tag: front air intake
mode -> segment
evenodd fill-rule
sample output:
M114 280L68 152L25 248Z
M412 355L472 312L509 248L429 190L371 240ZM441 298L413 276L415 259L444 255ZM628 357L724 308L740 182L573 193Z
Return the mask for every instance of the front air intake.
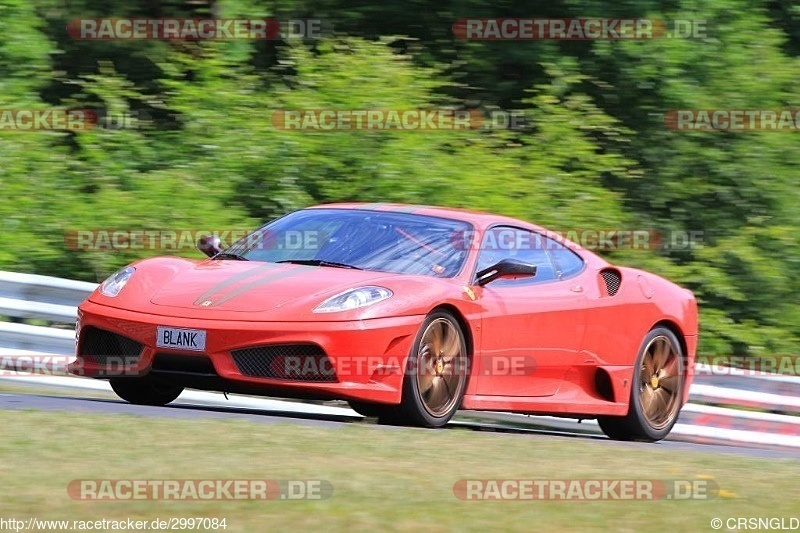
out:
M283 380L313 382L336 382L337 378L331 362L320 346L309 344L283 344L248 348L232 351L231 355L235 365L243 375Z
M133 364L141 354L144 345L124 336L102 329L89 326L81 332L79 354L84 360L91 361L94 365L103 366L125 364Z
M621 274L616 269L605 269L600 272L600 274L603 280L607 295L610 296L614 296L619 290L621 283Z

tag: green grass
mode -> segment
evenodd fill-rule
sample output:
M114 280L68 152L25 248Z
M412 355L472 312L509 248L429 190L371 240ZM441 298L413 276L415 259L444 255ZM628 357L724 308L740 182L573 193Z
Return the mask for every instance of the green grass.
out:
M800 465L797 461L757 459L730 455L690 454L644 444L619 445L602 441L452 430L435 431L378 427L362 423L335 427L258 423L236 420L179 420L40 411L0 411L0 517L83 520L112 519L146 519L196 516L227 517L228 531L257 531L291 529L345 530L374 529L449 531L456 530L527 530L560 531L609 529L627 531L709 530L710 518L737 516L796 516ZM714 479L724 493L711 501L460 501L452 494L455 481L467 478L509 478ZM321 501L74 501L65 490L71 480L89 478L218 479L241 478L288 479L322 479L332 482L334 497Z
M79 389L71 387L51 385L47 385L36 383L27 383L24 377L0 380L0 393L17 393L47 395L56 395L63 397L97 398L114 399L119 399L112 391L88 389Z

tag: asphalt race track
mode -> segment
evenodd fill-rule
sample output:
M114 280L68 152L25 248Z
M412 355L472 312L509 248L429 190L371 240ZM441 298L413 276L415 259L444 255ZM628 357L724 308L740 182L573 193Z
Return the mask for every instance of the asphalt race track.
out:
M329 414L299 413L295 411L241 408L200 405L178 400L165 407L138 406L129 404L121 400L80 396L63 396L55 393L51 394L10 392L0 392L0 409L15 410L32 409L46 411L63 411L74 413L114 414L164 418L199 419L211 418L248 420L254 423L286 423L333 427L349 424L369 424L359 416ZM477 431L490 431L508 434L509 438L554 439L581 439L594 442L599 446L644 447L656 446L660 449L673 450L677 453L702 453L727 454L767 458L798 458L795 450L772 450L732 446L709 445L670 441L663 441L655 444L611 441L600 436L549 430L511 428L498 425L459 421L449 424L453 427L468 428ZM375 426L387 430L401 429L388 426ZM414 429L418 431L439 431L443 430Z

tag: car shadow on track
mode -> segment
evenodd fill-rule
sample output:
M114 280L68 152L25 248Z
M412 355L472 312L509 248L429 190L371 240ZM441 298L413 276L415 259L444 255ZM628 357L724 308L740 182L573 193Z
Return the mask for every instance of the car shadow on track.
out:
M274 422L281 421L291 422L292 420L334 424L352 424L373 425L386 429L410 429L422 431L432 431L426 428L380 425L375 419L365 418L359 415L303 412L289 409L283 410L233 406L222 406L186 403L176 403L161 407L134 405L119 399L107 398L64 396L37 394L41 398L47 398L54 402L76 405L82 402L89 402L85 405L105 406L110 409L100 408L102 412L126 413L167 418L177 416L185 418L206 418L213 414L216 418L226 416L239 417L243 416L256 421ZM443 429L452 431L461 430L513 434L567 437L571 438L607 440L604 436L591 434L578 433L544 427L528 426L524 427L505 424L460 419L452 421ZM65 410L71 410L69 405L64 405Z

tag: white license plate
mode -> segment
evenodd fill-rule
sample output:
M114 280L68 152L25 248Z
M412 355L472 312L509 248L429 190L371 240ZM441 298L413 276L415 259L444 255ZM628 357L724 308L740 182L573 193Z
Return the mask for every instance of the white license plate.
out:
M168 348L197 351L204 351L206 343L206 330L200 330L180 328L175 328L159 326L157 329L157 339L156 346L162 348Z

